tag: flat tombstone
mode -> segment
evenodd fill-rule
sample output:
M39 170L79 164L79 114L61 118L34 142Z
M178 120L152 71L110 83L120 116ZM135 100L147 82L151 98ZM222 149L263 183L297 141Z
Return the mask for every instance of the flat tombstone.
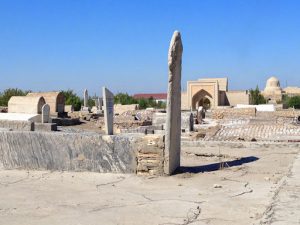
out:
M181 36L179 32L175 31L172 37L170 44L168 56L168 64L169 74L168 85L167 108L166 133L165 148L165 157L164 170L165 174L170 175L180 166L181 132L181 68L183 47L182 45Z
M88 90L86 88L84 91L84 107L88 107L88 98L89 98L88 94Z
M42 123L49 123L50 117L50 106L48 104L44 104L42 107Z
M111 135L113 135L113 126L114 108L114 97L113 93L109 91L106 87L103 87L103 100L104 112L105 130L106 134Z

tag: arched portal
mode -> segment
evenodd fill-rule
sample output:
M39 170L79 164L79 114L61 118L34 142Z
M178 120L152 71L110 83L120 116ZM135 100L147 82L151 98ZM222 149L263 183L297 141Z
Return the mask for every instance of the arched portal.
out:
M211 106L211 102L213 102L213 98L211 94L206 91L202 89L203 90L198 91L192 98L192 108L193 110L197 110L199 106L203 106L205 109L209 109Z

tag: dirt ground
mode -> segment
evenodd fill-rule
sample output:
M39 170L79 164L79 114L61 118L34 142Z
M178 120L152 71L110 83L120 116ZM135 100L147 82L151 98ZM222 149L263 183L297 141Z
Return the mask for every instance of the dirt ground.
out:
M183 148L182 155L182 168L178 174L170 177L142 177L134 175L112 174L39 171L0 171L0 224L11 225L39 225L43 224L52 225L56 224L69 225L124 224L128 225L141 224L173 225L196 224L228 225L255 224L269 224L274 223L283 217L276 208L280 207L273 202L284 202L285 198L280 195L286 184L285 179L292 179L291 172L296 169L292 166L300 149L284 147L253 149L239 149L221 148L222 157L218 157L219 152L215 149L200 149L196 147ZM289 197L291 201L299 197L298 191L293 198ZM300 222L297 214L293 221ZM292 223L275 223L279 224L294 224ZM220 162L224 168L220 169ZM299 203L295 205L299 208Z

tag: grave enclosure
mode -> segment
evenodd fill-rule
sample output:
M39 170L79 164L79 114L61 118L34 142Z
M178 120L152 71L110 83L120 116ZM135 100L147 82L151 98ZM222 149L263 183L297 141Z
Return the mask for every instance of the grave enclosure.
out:
M64 98L60 92L46 93L31 93L23 97L12 97L8 109L14 115L6 114L17 119L17 113L21 113L24 119L15 122L0 119L0 125L10 129L0 131L0 167L6 169L82 171L147 174L152 175L172 175L180 165L180 147L181 125L180 93L182 45L180 33L176 31L173 35L170 45L168 59L169 75L168 96L165 133L157 134L120 134L114 135L114 94L103 86L103 105L99 98L96 103L97 110L104 110L105 135L101 134L80 132L51 132L53 127L51 115L57 116L64 113L65 107ZM88 103L89 98L87 89L84 89L84 104L80 113L91 113ZM29 113L35 114L36 121L30 121ZM72 107L68 105L68 111L73 112Z

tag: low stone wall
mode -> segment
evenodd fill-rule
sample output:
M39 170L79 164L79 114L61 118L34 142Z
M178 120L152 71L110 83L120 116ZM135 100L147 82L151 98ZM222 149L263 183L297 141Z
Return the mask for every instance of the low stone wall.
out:
M215 108L217 109L212 109L212 113L211 114L213 119L217 119L230 118L235 117L233 118L240 117L255 117L256 115L256 109L254 108L219 108L221 109Z
M74 133L52 132L42 132L0 131L0 168L5 169L20 169L43 170L76 171L110 172L117 173L161 174L163 170L163 158L164 142L163 135L151 135L129 134L108 136L107 135Z
M117 114L121 114L128 111L134 111L139 109L139 105L137 104L123 105L119 104L115 104L114 107L114 113Z
M188 112L182 111L181 114L181 129L187 132L190 130L190 126L192 125L193 128L193 121L192 124L191 125L190 117L191 112L189 110ZM154 113L153 116L152 124L155 126L159 126L160 125L165 126L166 122L166 113Z
M274 115L278 117L284 117L293 118L299 116L300 116L300 110L287 109L285 110L279 110L274 112Z
M225 148L239 149L242 148L254 149L259 148L272 148L276 147L289 148L299 148L300 146L300 142L250 142L242 141L244 142L226 141L183 141L182 140L181 145L182 148L195 147L199 148L201 150L205 150L205 148L216 148L220 147L220 149Z
M137 165L138 163L137 170L137 174L145 175L163 175L164 173L164 151L165 147L164 140L164 136L160 135L147 135L142 138L142 142L137 147Z
M28 121L20 121L4 120L0 120L0 126L1 128L5 128L13 130L26 131L34 131L34 122Z
M155 126L151 125L149 126L140 126L136 128L130 128L124 129L120 129L120 133L135 133L150 134L154 134L154 131L157 130L163 130L163 126L162 125L158 126Z
M162 125L166 123L166 113L157 112L153 114L152 124L156 126L157 125Z

